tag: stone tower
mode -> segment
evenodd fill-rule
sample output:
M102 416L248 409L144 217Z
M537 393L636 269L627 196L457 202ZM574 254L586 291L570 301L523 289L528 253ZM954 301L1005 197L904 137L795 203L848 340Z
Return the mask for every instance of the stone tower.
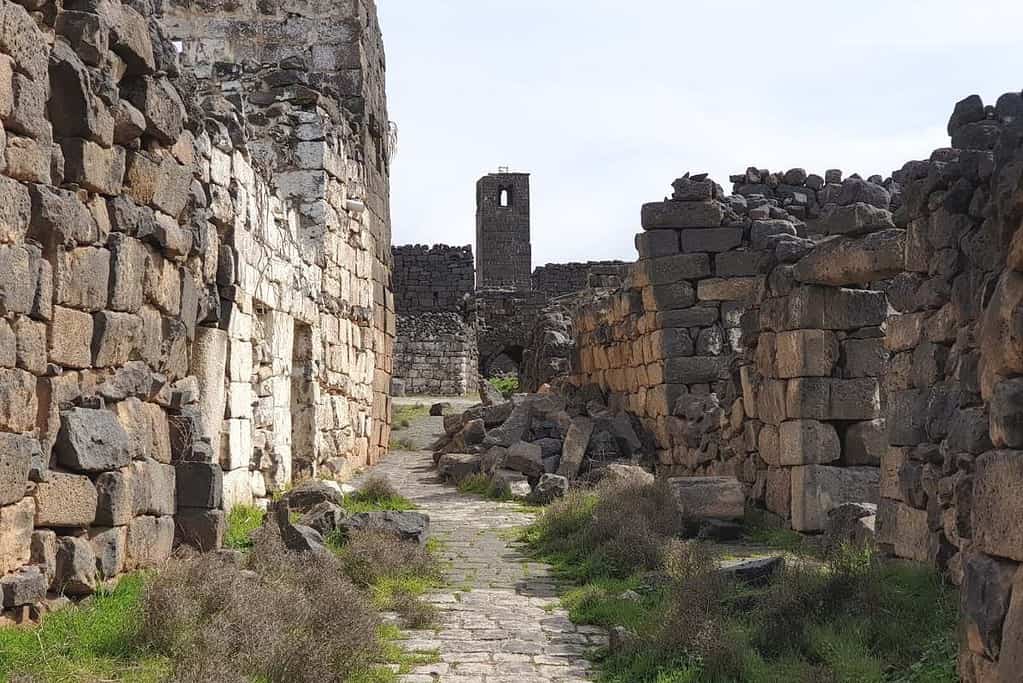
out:
M476 233L477 263L476 283L478 288L493 287L509 287L521 290L530 290L531 261L529 173L510 173L502 169L482 177L477 184L477 229Z

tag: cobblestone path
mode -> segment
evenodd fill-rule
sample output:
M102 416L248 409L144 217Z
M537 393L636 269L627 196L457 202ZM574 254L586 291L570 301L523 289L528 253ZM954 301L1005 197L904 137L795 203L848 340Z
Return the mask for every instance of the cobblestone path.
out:
M447 567L448 585L429 599L440 609L437 630L408 631L403 645L410 651L439 651L440 663L421 666L401 679L404 683L561 682L594 680L586 653L606 643L606 635L599 628L573 625L557 603L557 585L547 566L525 557L512 539L514 530L530 522L531 515L517 510L515 506L464 494L438 481L429 451L394 451L369 473L386 476L404 495L415 502L431 519L431 535L443 541L442 558ZM428 424L412 426L421 432Z

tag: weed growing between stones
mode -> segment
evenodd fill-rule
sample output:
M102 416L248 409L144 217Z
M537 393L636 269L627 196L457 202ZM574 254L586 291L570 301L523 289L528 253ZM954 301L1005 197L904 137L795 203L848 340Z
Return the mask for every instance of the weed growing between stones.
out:
M224 540L224 547L237 550L247 550L253 546L252 534L261 527L265 514L262 510L254 506L236 505L227 516L227 523Z
M579 583L561 600L575 622L624 629L624 643L601 658L603 680L613 683L724 683L803 682L952 683L955 679L956 592L934 571L924 566L884 560L866 548L843 547L825 559L787 534L766 532L753 524L757 544L775 541L790 555L786 567L760 587L737 583L719 570L713 544L680 540L673 531L685 523L653 507L657 492L601 486L588 491L578 490L549 506L522 536L535 555L555 566L556 572ZM629 543L635 544L632 555L618 551ZM633 513L621 504L633 501Z
M377 476L372 476L362 485L358 491L346 497L344 503L345 510L351 514L362 512L381 511L385 510L400 511L412 510L416 508L414 503L400 494L394 486L385 478Z
M492 387L502 394L506 398L519 391L520 385L519 379L517 375L509 374L492 377L487 380Z

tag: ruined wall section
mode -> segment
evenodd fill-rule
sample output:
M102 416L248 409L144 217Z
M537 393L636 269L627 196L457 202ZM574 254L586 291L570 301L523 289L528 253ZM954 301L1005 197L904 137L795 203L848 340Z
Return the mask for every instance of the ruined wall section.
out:
M243 145L255 167L248 172L219 173L224 189L253 203L239 214L223 216L226 267L221 271L221 295L227 302L223 326L230 334L231 363L221 459L228 473L229 504L258 501L287 485L296 475L343 474L382 455L388 439L389 392L394 326L386 178L387 153L375 120L384 119L382 73L377 73L379 32L371 5L356 1L343 8L325 4L306 5L289 12L264 3L227 9L208 4L176 3L162 19L167 31L181 42L186 67L195 74L192 96L211 112L221 144ZM223 159L214 150L213 166L223 169ZM255 175L255 189L237 181Z
M480 372L485 377L509 373L518 374L522 365L531 330L538 317L548 300L544 292L494 288L479 289L475 296L477 317Z
M394 376L406 393L431 396L464 396L478 389L479 373L477 337L475 327L458 313L423 313L409 316L398 314L395 353Z
M398 314L394 364L394 384L406 393L423 395L460 396L475 390L479 378L476 322L473 295L475 284L474 262L471 246L423 245L409 245L393 247L395 301Z
M271 195L296 214L287 229L234 234L235 284L242 293L240 305L229 312L239 316L234 342L253 345L252 384L256 399L252 410L230 418L252 421L253 455L273 491L295 474L340 474L376 459L385 452L389 436L389 396L395 328L391 275L388 169L391 140L384 91L382 40L372 1L356 0L344 3L310 3L285 9L278 2L226 6L181 2L170 6L161 21L170 35L181 42L184 61L195 76L194 97L213 113L231 141L243 141L258 174L266 179ZM244 487L239 486L239 503L246 500ZM243 467L235 458L232 471ZM261 493L254 479L253 495Z
M204 354L204 339L218 335L219 299L215 289L221 240L209 218L210 194L205 186L210 140L189 118L169 74L177 73L176 55L169 44L153 40L159 29L138 11L118 3L35 3L38 13L4 0L0 2L0 325L0 591L3 609L19 619L50 592L84 597L101 581L126 571L152 567L168 557L176 541L207 549L218 547L223 533L222 472L202 419L197 367L225 362Z
M620 261L594 261L596 262L551 264L538 267L533 271L531 282L534 290L543 292L552 298L566 295L592 287L605 287L614 288L619 286L627 274L631 264Z
M474 261L471 246L422 245L393 246L393 280L396 312L401 315L411 315L426 312L458 312L465 309L467 298L472 296L475 289Z

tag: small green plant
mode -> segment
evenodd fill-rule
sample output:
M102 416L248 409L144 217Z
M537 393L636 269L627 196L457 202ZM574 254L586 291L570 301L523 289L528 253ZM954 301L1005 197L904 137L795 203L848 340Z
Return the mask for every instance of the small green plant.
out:
M227 526L224 539L224 546L229 549L244 550L250 549L253 545L252 534L262 526L265 513L260 509L254 506L236 505L231 510L227 518Z
M507 375L501 375L489 378L488 381L492 387L502 394L506 398L519 391L520 387L519 378L515 375L509 374Z
M351 514L363 512L382 511L388 510L395 511L403 511L412 510L417 507L413 502L401 495L384 477L374 476L368 479L357 492L346 497L344 503L345 510Z
M409 438L395 438L393 435L389 443L389 449L392 451L411 451L415 450L415 445Z

